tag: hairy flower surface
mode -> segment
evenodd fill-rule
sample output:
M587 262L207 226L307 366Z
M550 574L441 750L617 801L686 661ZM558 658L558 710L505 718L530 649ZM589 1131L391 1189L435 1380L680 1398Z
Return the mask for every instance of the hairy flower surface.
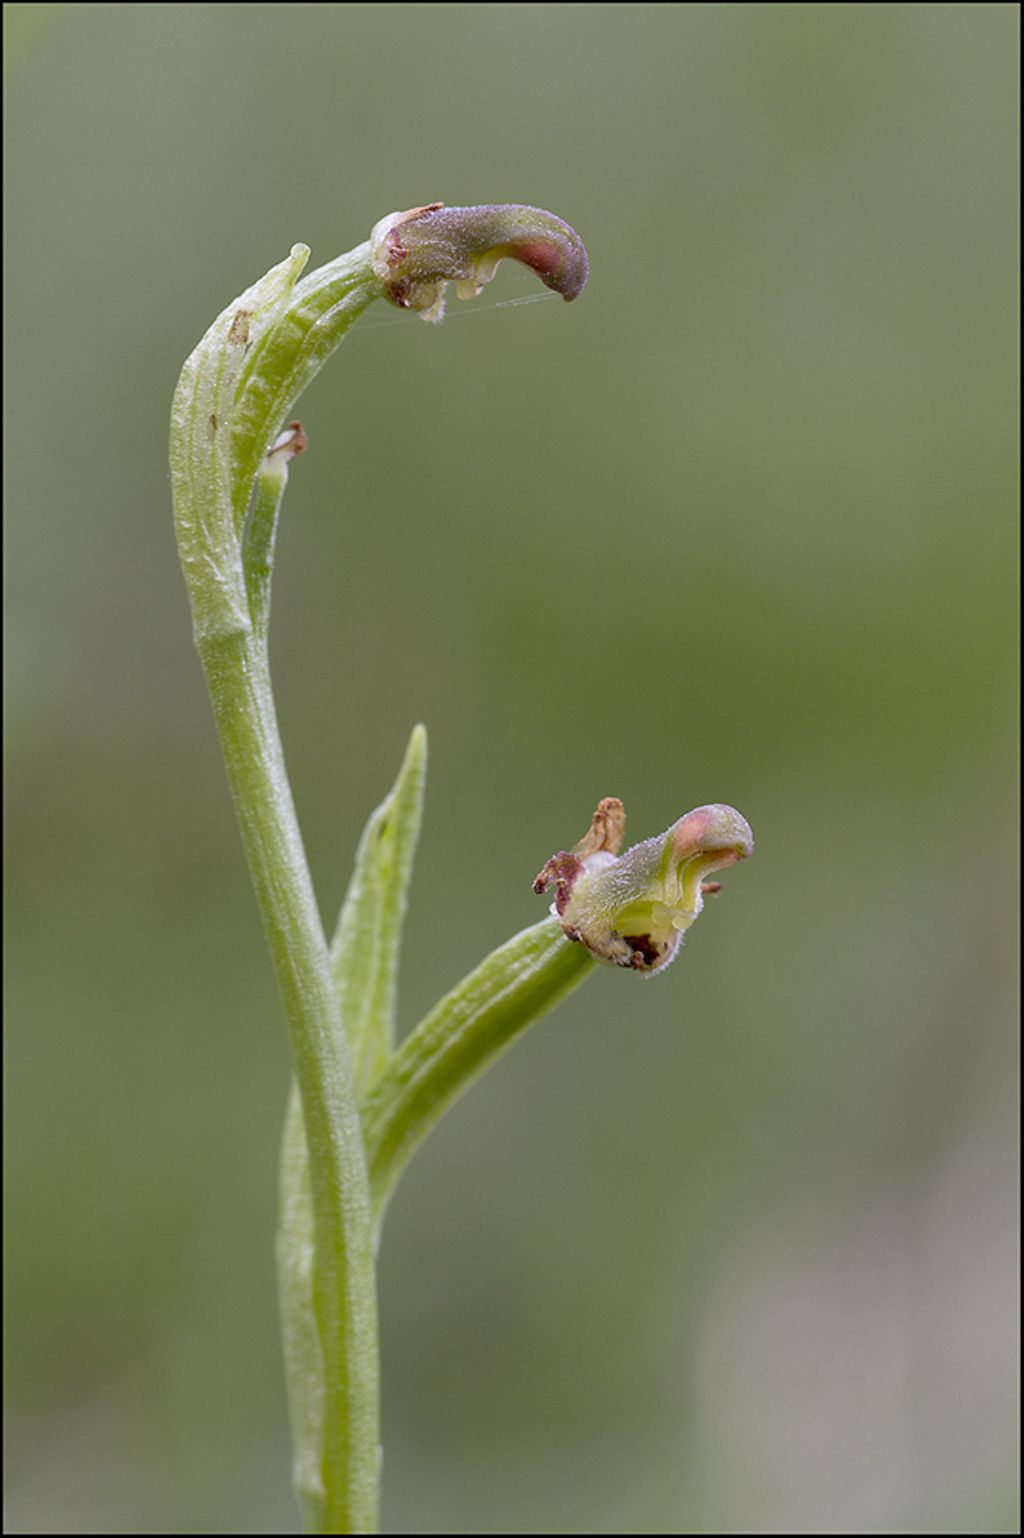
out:
M647 973L663 970L677 954L683 935L702 911L705 892L717 891L718 883L705 883L706 876L751 855L754 839L748 823L736 809L720 803L699 807L679 819L663 834L636 845L619 855L626 820L621 800L607 797L599 803L586 836L570 851L560 851L545 864L533 884L538 893L555 886L553 910L569 938L584 945L599 960Z

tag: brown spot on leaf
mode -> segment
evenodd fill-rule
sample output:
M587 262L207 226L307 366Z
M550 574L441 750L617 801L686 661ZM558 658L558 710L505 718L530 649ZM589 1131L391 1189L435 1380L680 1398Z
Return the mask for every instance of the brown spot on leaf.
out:
M233 315L228 334L228 340L231 344L244 347L248 344L252 312L240 310Z
M209 434L212 439L215 435L219 426L218 418L216 413L211 413L208 422Z

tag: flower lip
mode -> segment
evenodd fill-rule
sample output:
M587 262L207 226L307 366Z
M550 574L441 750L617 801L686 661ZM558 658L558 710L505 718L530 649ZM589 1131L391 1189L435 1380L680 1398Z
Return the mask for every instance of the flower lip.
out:
M458 283L460 297L472 297L489 281L503 258L517 259L534 271L541 281L568 301L578 297L588 278L588 257L583 242L569 224L544 210L526 205L483 205L475 207L449 207L435 203L388 215L374 226L371 236L374 269L388 298L399 307L417 310L428 319L440 319L444 286L449 280Z
M672 861L682 864L699 857L705 870L722 868L750 856L754 843L752 831L745 818L732 807L724 804L712 804L696 808L680 819L672 829ZM713 863L703 857L712 857Z

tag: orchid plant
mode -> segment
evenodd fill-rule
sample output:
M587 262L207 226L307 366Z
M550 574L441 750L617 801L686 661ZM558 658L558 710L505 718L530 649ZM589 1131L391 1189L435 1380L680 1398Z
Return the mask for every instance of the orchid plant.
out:
M379 220L365 243L302 278L310 250L301 245L223 310L184 364L172 407L170 453L177 541L192 608L194 638L205 674L248 864L291 1035L294 1069L281 1155L278 1267L296 1492L308 1531L331 1534L376 1532L380 1457L375 1253L387 1200L413 1151L451 1103L523 1031L604 963L650 975L667 967L715 883L704 878L751 853L752 835L741 814L724 805L701 806L664 833L621 853L625 818L620 800L602 800L581 842L546 861L534 890L554 889L550 913L490 954L399 1043L395 1038L397 968L402 924L422 808L426 763L426 731L416 726L394 787L367 822L337 925L328 940L317 906L285 766L271 687L268 634L275 537L291 461L308 447L302 426L289 419L299 396L363 312L378 298L437 323L451 281L462 299L477 295L503 257L517 259L568 301L580 295L589 274L585 247L571 226L543 210L513 204L454 209L433 203Z

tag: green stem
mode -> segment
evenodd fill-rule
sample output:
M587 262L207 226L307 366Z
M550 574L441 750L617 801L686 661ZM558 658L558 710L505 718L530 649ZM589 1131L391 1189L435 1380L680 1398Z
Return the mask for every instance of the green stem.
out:
M549 917L508 940L443 998L396 1050L365 1101L363 1120L375 1220L379 1224L390 1193L413 1152L455 1099L526 1029L575 988L597 965L586 948L567 939L557 919Z
M315 1307L323 1357L326 1390L324 1406L323 1498L318 1531L325 1533L368 1533L376 1530L378 1479L378 1379L376 1301L372 1229L366 1165L352 1075L330 963L287 778L274 710L265 645L249 631L204 638L200 650L249 867L290 1030L307 1139L316 1240Z

